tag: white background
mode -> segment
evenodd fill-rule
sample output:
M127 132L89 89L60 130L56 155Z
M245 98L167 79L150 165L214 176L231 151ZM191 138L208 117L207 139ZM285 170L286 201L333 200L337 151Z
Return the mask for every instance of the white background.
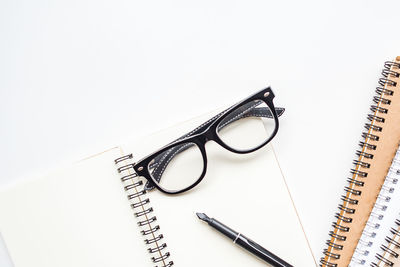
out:
M319 258L346 178L348 174L383 63L400 54L399 14L400 1L316 1L132 1L86 0L54 1L3 0L0 4L0 164L1 170L0 185L40 174L118 144L123 140L135 138L237 101L270 84L276 95L275 104L286 108L278 135L273 143L315 255ZM5 255L0 257L0 266L9 266Z

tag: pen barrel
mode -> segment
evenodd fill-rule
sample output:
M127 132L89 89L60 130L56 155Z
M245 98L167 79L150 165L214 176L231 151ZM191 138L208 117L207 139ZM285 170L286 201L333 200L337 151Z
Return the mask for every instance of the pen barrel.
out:
M211 219L208 222L209 225L224 235L229 238L235 243L251 253L257 256L273 266L278 267L294 267L274 254L270 252L250 239L240 234L222 223L215 219Z
M235 240L238 234L239 233L235 231L222 223L215 219L211 219L210 222L208 222L209 225L217 230L224 235L233 240Z
M237 239L235 243L267 262L273 266L280 267L293 267L292 265L286 262L271 252L267 250L250 239L242 235L240 235Z

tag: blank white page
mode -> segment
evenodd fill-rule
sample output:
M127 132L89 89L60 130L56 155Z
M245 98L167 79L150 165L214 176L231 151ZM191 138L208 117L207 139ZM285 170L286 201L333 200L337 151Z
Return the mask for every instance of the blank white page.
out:
M73 164L70 167L40 178L33 179L2 191L0 195L0 229L15 267L105 267L116 266L120 267L145 266L151 266L151 262L144 246L143 239L138 230L113 160L122 155L118 147Z

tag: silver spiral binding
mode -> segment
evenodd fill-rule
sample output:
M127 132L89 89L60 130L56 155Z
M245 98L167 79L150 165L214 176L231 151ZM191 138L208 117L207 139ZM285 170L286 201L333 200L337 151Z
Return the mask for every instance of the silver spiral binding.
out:
M370 141L379 141L379 134L383 129L382 123L385 123L385 118L380 115L388 113L388 106L392 103L388 97L394 94L393 90L389 89L390 86L396 86L396 82L390 79L393 77L399 77L400 71L395 71L395 69L400 69L400 63L390 61L385 63L382 75L378 82L379 86L375 89L376 94L373 98L373 103L370 109L373 114L368 114L367 119L368 121L364 127L367 131L362 133L363 140L359 142L360 149L355 152L358 158L353 161L354 167L350 170L351 176L347 179L348 185L344 189L345 193L341 197L342 203L338 206L339 212L334 215L336 220L332 223L333 231L329 232L330 239L326 241L327 248L323 252L324 256L320 260L320 267L336 267L339 265L335 261L339 259L344 246L336 241L345 241L353 220L352 216L356 211L360 196L362 195L362 189L368 181L368 169L372 166L364 159L373 159L375 150L377 149L377 144ZM374 237L374 228L377 225L371 225L366 231L365 236L372 238ZM370 215L382 218L380 212L385 208L383 204ZM359 242L364 244L366 248L371 245L371 241L360 239ZM368 249L357 249L361 256L369 253ZM364 263L362 259L353 258L360 264ZM385 201L390 200L390 196L383 196ZM390 192L390 187L388 187L388 192ZM379 125L374 124L378 121Z
M133 157L131 153L130 154L117 158L114 163L118 165L117 171L122 175L120 179L124 186L124 189L127 193L127 197L131 204L131 208L133 209L134 215L138 220L137 224L141 229L140 233L145 237L144 241L148 248L148 252L153 255L151 258L152 262L158 264L153 267L169 267L174 265L174 262L169 260L170 256L170 253L166 251L167 244L162 242L164 236L159 231L161 226L156 225L157 217L153 215L153 209L150 205L150 199L145 197L146 193L143 182L134 171L133 166L135 165L131 161Z

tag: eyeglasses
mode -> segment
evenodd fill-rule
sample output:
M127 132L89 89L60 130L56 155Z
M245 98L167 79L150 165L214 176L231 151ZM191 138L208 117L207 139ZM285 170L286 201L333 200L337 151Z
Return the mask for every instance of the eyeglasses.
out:
M213 140L224 148L232 152L242 154L253 152L261 148L271 141L278 131L279 125L278 116L283 114L285 108L275 108L273 102L274 95L270 87L268 87L243 100L220 113L188 133L134 164L133 168L138 176L144 177L147 181L144 189L147 191L156 188L164 193L171 194L176 194L184 192L191 189L201 182L206 173L207 165L207 159L205 145L208 141Z

